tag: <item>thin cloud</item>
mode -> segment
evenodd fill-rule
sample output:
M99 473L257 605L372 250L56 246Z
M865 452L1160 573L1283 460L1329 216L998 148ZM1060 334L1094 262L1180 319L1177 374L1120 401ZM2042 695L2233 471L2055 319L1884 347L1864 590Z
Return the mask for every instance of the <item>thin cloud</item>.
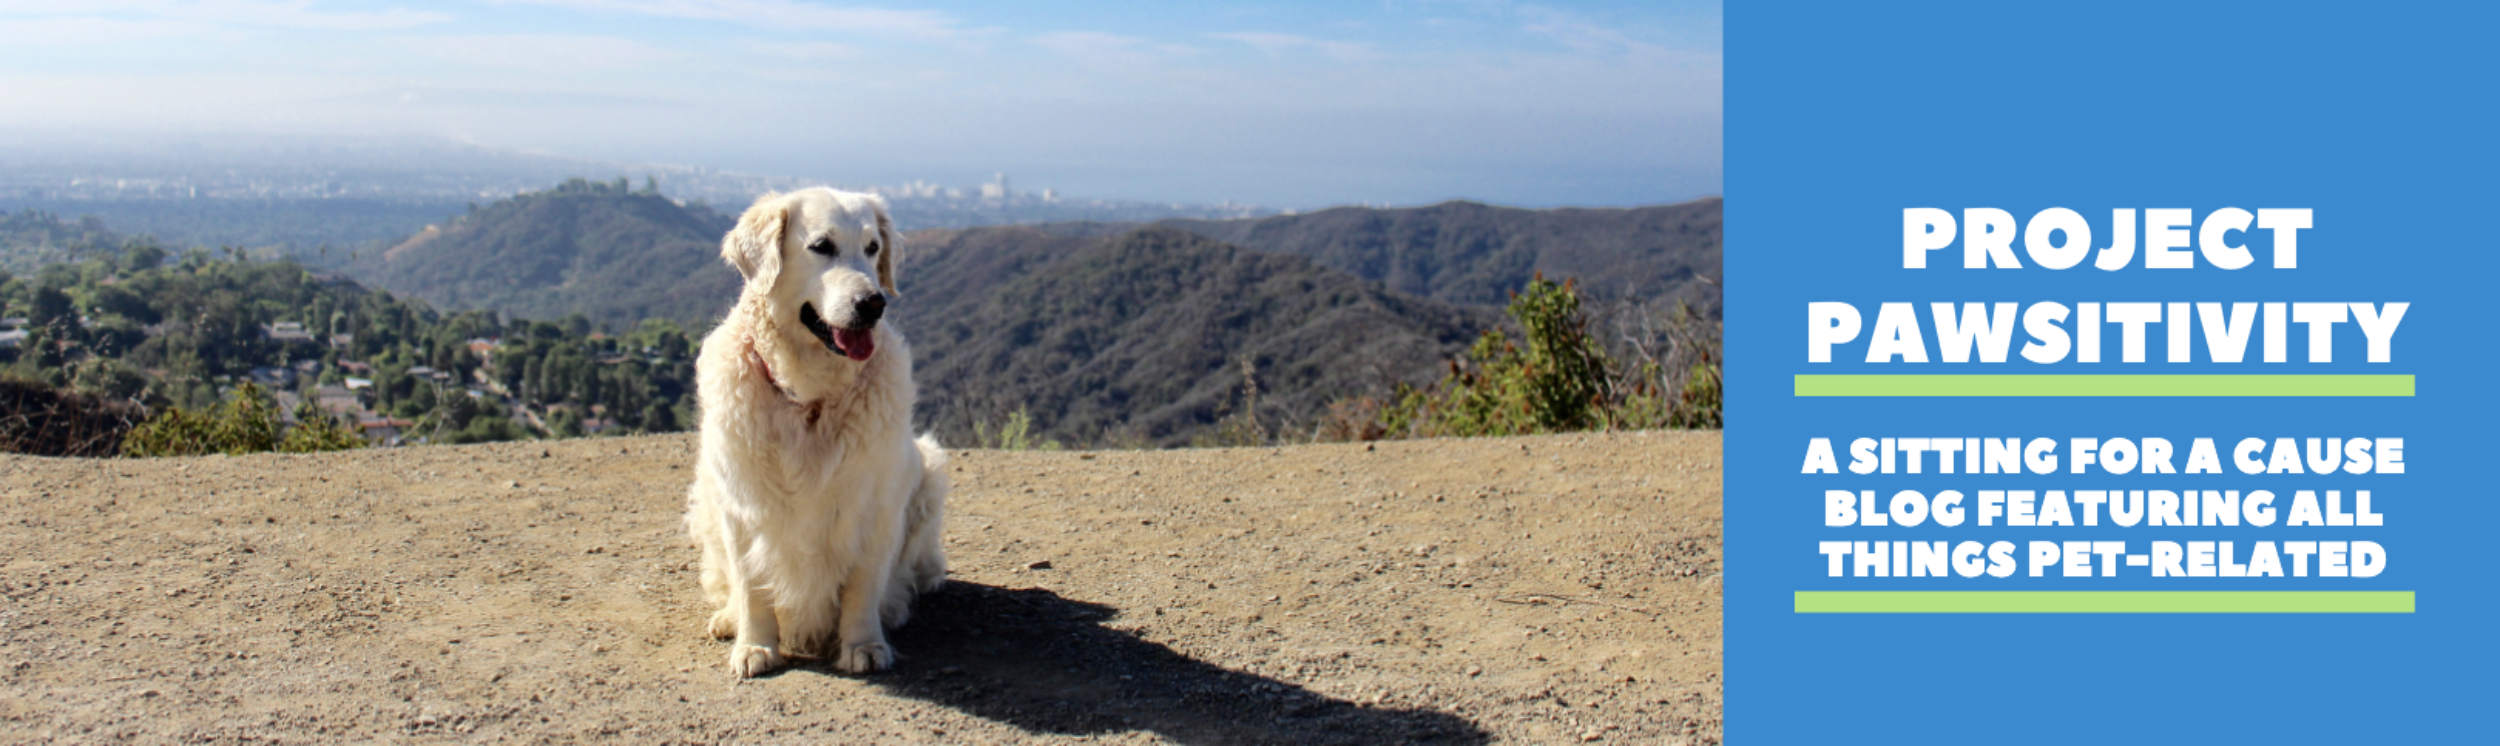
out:
M514 0L519 3L586 11L732 23L770 31L829 31L869 38L895 38L915 40L953 40L971 34L953 17L938 11L835 7L782 0Z
M0 19L0 44L15 48L54 47L79 47L202 36L214 33L216 29L195 24L162 19L128 20L94 17L52 17L27 19Z
M777 58L803 61L822 60L846 60L860 58L864 53L863 49L850 45L828 42L791 42L753 41L745 44L745 49L756 54Z
M1573 13L1540 6L1519 6L1516 11L1527 19L1522 30L1550 38L1583 53L1629 52L1640 53L1654 53L1662 51L1658 46L1637 40L1619 31Z
M513 34L509 35L468 35L408 37L399 41L409 51L461 63L488 67L522 69L537 72L582 72L607 71L680 60L685 55L630 39L602 36Z
M102 2L63 3L22 0L0 0L0 16L87 16L130 15L219 26L253 26L332 31L364 31L406 29L455 20L454 15L393 7L370 12L334 12L317 9L318 4L307 0L284 1L242 0L106 0Z
M1123 67L1153 64L1173 58L1194 55L1202 50L1184 45L1152 42L1148 39L1088 31L1069 31L1045 34L1030 38L1030 43L1065 57L1090 65Z
M1207 33L1208 37L1243 43L1270 54L1308 49L1342 62L1360 62L1380 59L1384 56L1369 44L1315 39L1299 35L1262 32Z

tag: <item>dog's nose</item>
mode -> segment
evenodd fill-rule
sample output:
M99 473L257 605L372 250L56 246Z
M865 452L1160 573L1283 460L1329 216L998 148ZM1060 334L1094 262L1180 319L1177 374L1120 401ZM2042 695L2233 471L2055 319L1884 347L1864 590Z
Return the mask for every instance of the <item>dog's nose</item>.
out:
M860 328L871 327L880 320L887 304L887 299L881 294L876 294L859 301L855 306L855 317Z

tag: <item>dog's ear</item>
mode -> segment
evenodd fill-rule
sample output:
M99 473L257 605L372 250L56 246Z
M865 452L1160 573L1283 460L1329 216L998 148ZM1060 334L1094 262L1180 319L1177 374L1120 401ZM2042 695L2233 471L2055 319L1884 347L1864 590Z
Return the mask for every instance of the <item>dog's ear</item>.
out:
M871 196L876 210L878 240L883 246L877 257L877 268L880 285L887 296L899 297L895 280L902 250L900 237L894 229L882 197Z
M775 280L781 267L782 241L789 203L780 195L767 193L747 210L723 240L721 257L742 274L750 286L770 287Z

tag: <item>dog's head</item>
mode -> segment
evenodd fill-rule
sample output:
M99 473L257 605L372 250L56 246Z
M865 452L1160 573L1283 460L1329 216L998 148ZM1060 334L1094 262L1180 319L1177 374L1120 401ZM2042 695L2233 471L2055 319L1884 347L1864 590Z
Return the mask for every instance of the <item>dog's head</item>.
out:
M786 194L767 194L745 212L723 243L723 258L746 277L747 292L768 295L767 312L781 315L782 328L802 327L835 353L856 361L867 361L875 350L874 332L894 291L900 248L882 197L817 187Z

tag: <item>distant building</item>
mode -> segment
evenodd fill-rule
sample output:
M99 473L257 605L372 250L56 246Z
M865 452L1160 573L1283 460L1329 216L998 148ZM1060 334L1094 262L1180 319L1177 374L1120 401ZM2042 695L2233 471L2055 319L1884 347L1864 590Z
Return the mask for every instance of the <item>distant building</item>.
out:
M363 408L362 403L354 393L346 387L337 385L322 385L315 390L315 403L317 407L335 414L360 412Z
M290 368L270 366L253 368L249 375L251 381L263 386L284 389L291 389L296 379L296 371Z
M411 420L379 416L360 418L357 424L359 432L370 440L388 445L396 445L400 443L404 432L416 423Z
M14 348L22 346L30 333L21 329L12 329L5 331L0 331L0 348Z
M365 378L348 377L344 379L345 387L351 390L367 388L372 387L372 380Z
M285 342L311 342L315 341L313 336L304 330L303 325L297 322L278 322L264 327L265 336L274 341Z

